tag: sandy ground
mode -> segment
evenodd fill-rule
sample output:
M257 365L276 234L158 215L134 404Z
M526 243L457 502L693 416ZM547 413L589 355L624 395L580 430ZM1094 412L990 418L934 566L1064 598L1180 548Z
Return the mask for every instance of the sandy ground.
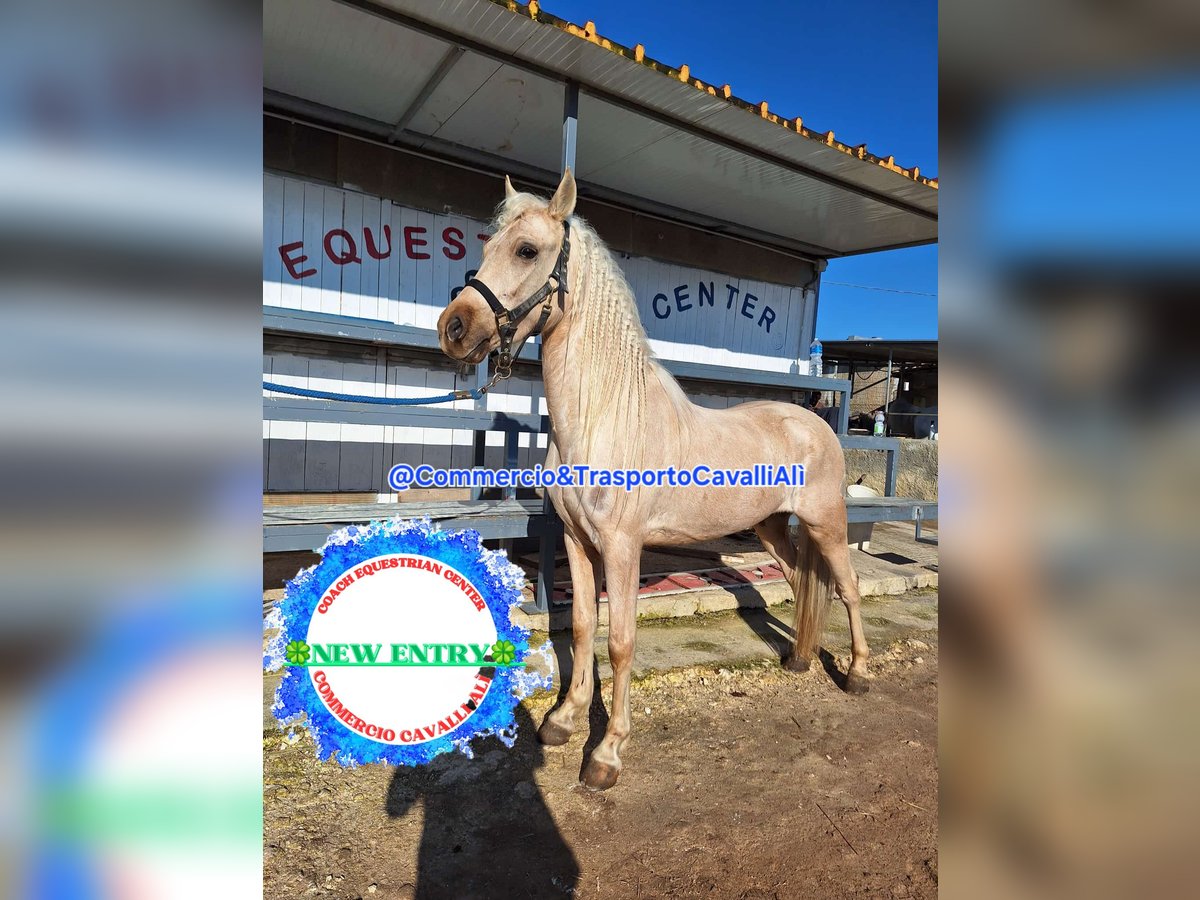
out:
M495 741L480 743L475 761L453 754L417 771L374 766L351 770L317 761L307 737L289 746L273 728L265 731L265 896L350 898L667 897L756 898L933 897L937 895L937 631L896 626L872 638L874 683L866 697L848 697L834 683L848 647L840 629L827 632L825 662L802 675L787 674L770 658L727 667L716 663L652 673L637 678L633 691L634 733L624 753L625 769L615 789L595 794L577 785L582 761L603 730L604 710L594 703L590 735L582 728L565 748L541 748L534 730L555 697L535 698L518 708L519 740L511 751ZM871 603L864 610L877 621L887 621L887 608ZM936 595L921 600L936 611Z

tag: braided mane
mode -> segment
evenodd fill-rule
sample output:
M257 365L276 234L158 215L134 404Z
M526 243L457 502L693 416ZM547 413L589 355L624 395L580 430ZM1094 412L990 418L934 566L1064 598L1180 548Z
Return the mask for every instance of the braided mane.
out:
M630 465L641 461L645 447L647 379L659 369L648 344L633 294L618 263L592 227L580 217L570 217L571 256L577 283L571 285L569 314L570 354L580 362L581 375L576 399L582 433L578 449L590 459L615 428L624 435L622 442ZM500 205L493 225L500 230L530 209L545 208L545 201L531 194L519 193Z

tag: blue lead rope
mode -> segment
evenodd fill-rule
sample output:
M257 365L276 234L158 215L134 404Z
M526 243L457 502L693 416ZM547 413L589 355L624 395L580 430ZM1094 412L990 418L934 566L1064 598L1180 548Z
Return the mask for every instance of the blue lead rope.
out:
M394 398L336 393L289 386L263 381L264 390L304 397L326 400L396 406L411 406L437 404L469 399L481 400L485 393L478 389L454 391L444 395L425 398Z

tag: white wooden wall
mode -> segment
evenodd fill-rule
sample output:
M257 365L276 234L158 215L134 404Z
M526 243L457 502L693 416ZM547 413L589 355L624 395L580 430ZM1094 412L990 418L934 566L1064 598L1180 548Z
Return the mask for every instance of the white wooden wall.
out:
M357 192L266 173L264 183L263 301L265 305L433 328L451 293L480 262L486 222L415 210ZM619 260L636 295L642 320L654 351L660 358L778 372L793 372L796 359L807 358L805 337L811 328L811 300L800 287L773 284L631 256ZM368 253L366 235L369 231L381 256L390 247L383 237L385 226L391 231L390 252L381 260ZM352 250L357 260L338 265L327 252L326 245L340 258Z

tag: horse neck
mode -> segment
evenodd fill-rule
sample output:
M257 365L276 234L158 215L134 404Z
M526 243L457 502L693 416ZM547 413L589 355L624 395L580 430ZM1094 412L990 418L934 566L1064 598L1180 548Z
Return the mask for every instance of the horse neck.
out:
M542 363L547 405L555 431L555 441L565 462L574 463L613 461L633 465L642 448L639 440L615 440L599 442L594 439L597 417L603 411L588 406L597 402L590 388L598 384L608 387L603 397L618 404L618 413L607 426L615 436L635 431L628 420L645 416L648 410L655 407L662 388L652 366L639 325L636 329L614 329L598 342L589 335L589 316L595 308L587 302L587 292L597 287L592 282L606 261L585 258L571 280L576 289L564 318L543 338ZM592 446L588 448L588 428L593 430ZM602 248L590 248L589 253L603 253ZM605 302L618 302L610 296Z

